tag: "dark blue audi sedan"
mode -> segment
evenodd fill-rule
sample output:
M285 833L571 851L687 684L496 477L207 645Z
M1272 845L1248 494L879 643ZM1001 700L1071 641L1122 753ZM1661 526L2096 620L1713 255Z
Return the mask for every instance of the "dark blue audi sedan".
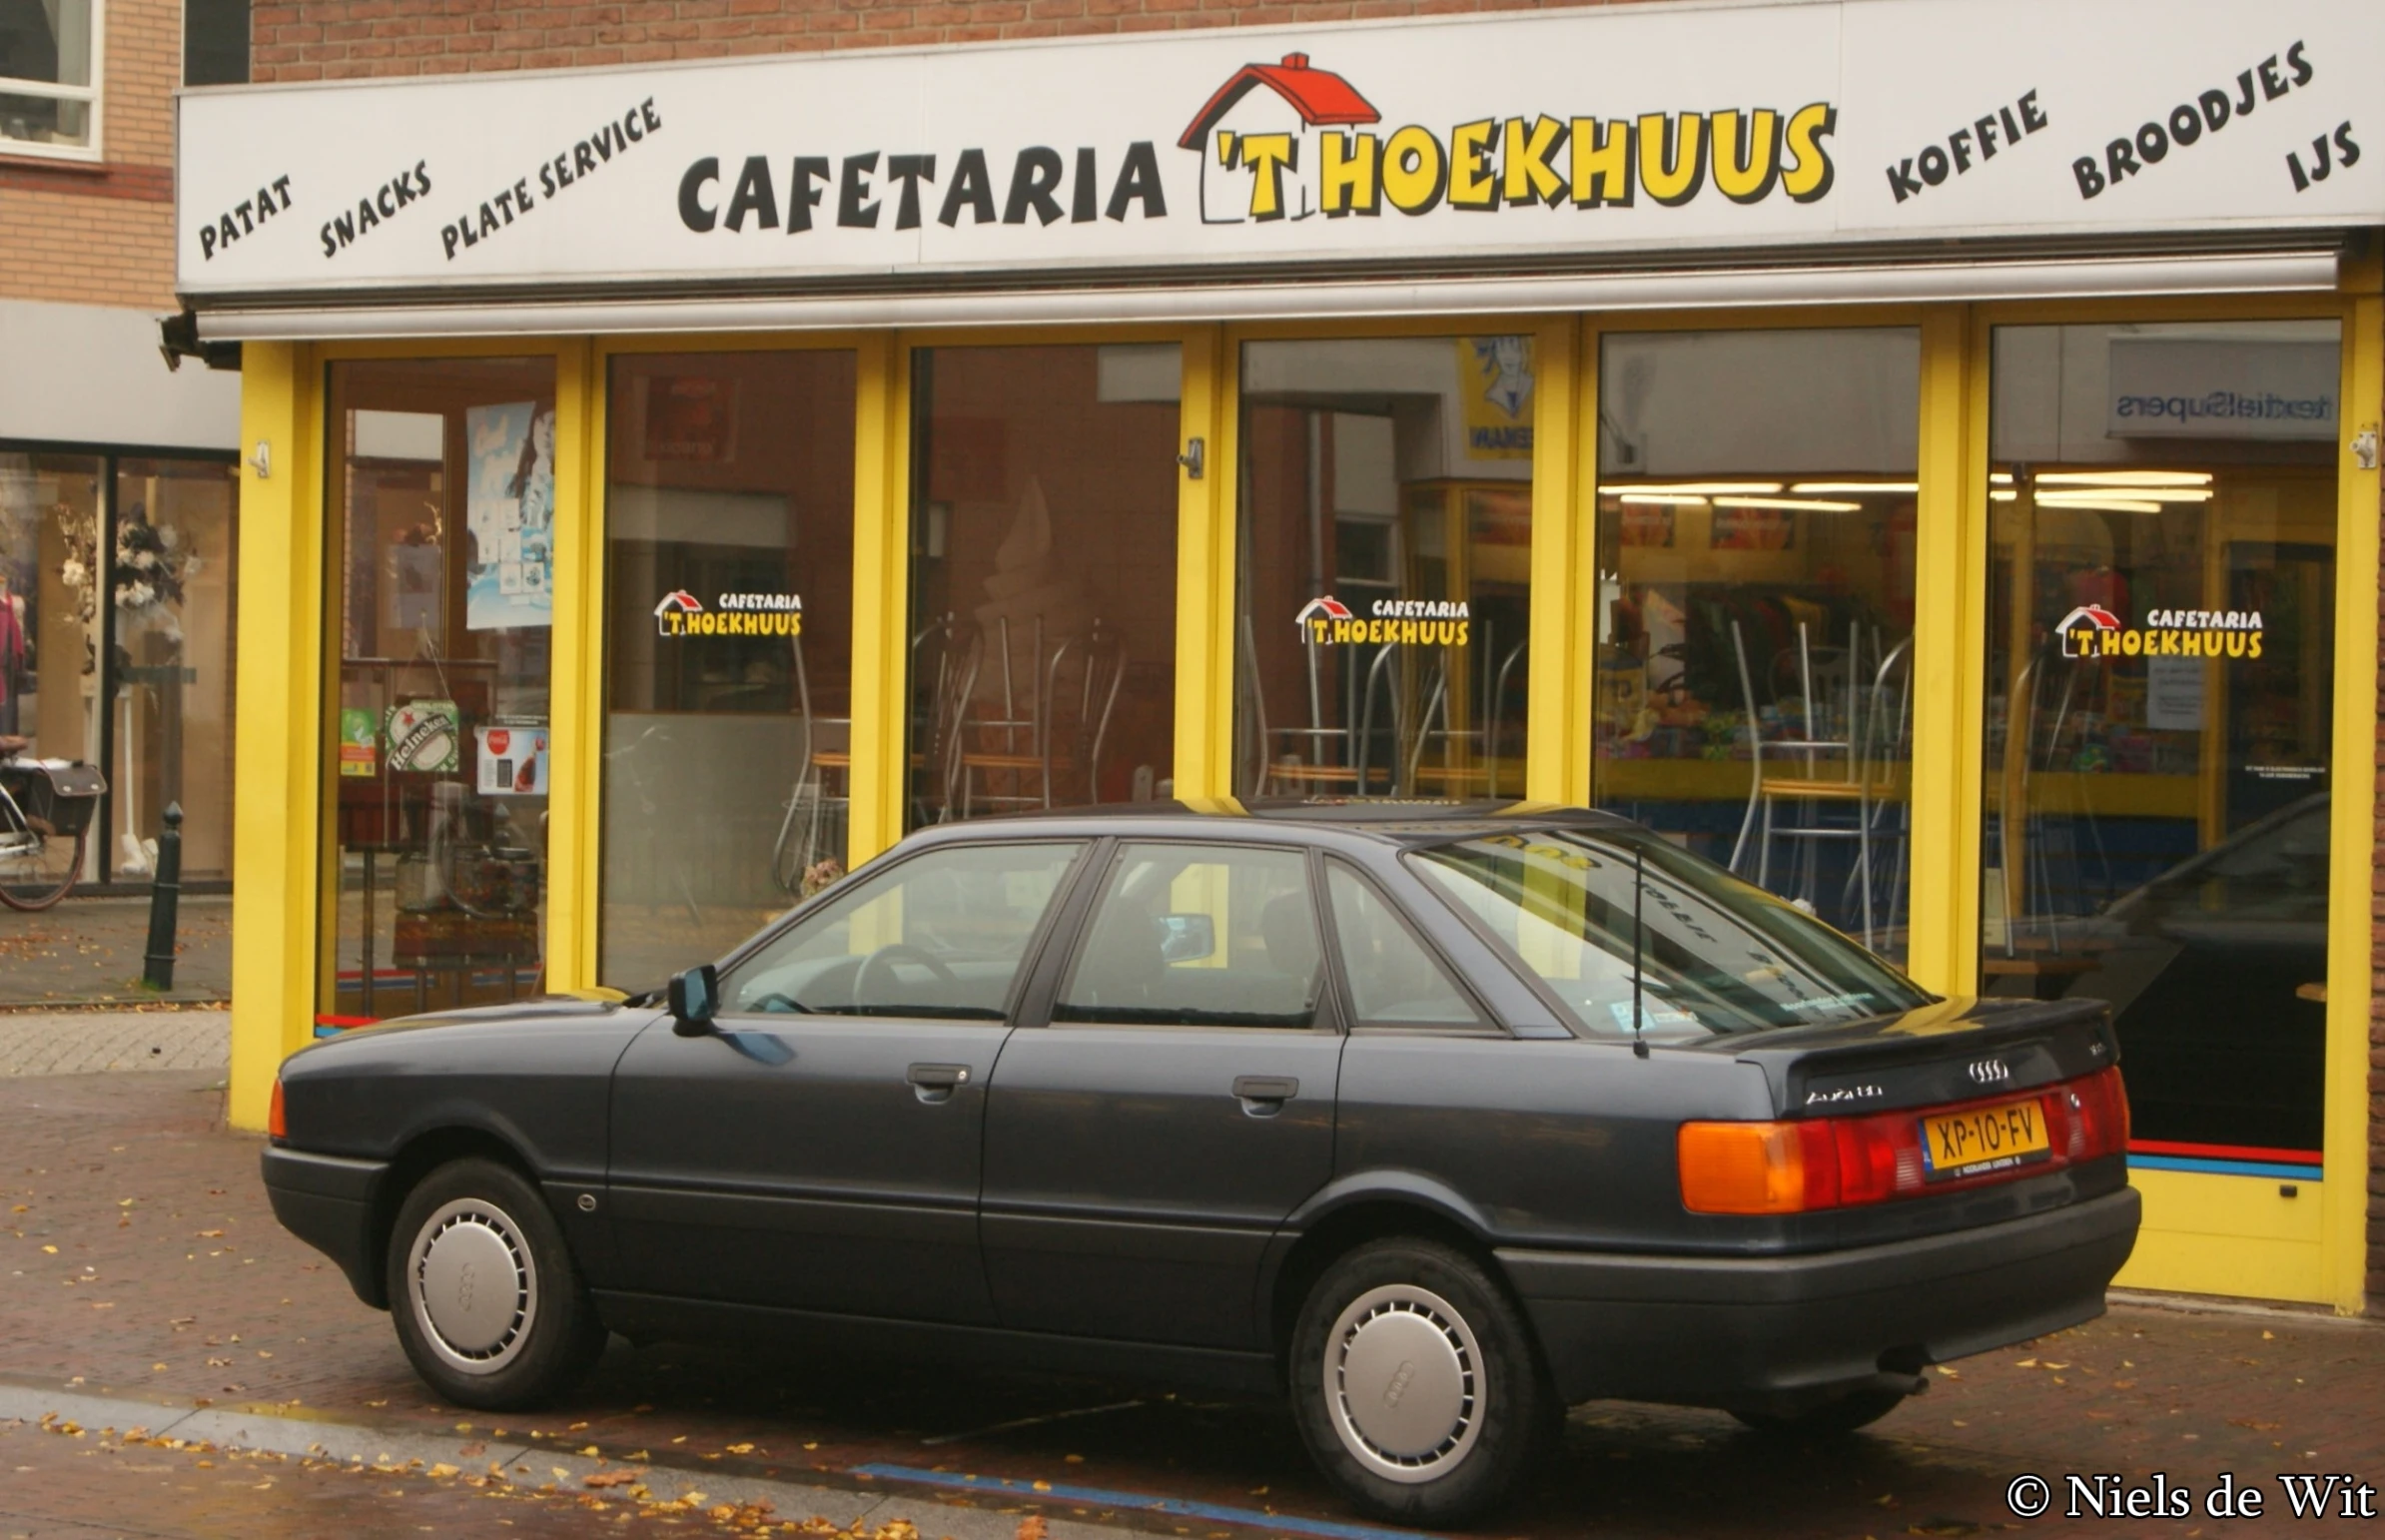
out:
M512 1408L564 1390L615 1330L640 1340L703 1334L1178 1381L1287 1396L1315 1461L1362 1510L1411 1523L1457 1523L1509 1491L1576 1401L1610 1396L1720 1407L1764 1428L1852 1430L1924 1389L1923 1368L2092 1318L2138 1227L2114 1035L2099 1003L1940 1000L1830 928L1629 822L1548 806L1307 804L1208 813L1168 804L942 827L905 840L719 961L628 1002L558 1000L420 1018L316 1045L284 1066L263 1172L282 1222L336 1259L437 1392L464 1405Z

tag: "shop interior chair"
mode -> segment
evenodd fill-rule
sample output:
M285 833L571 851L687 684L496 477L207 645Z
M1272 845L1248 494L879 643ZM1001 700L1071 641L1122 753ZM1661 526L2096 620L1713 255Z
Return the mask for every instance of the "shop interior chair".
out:
M1301 648L1308 698L1308 726L1270 724L1258 671L1255 629L1248 614L1241 616L1242 681L1250 711L1251 750L1257 762L1246 783L1262 794L1305 794L1322 788L1340 790L1356 786L1358 778L1349 712L1343 712L1340 726L1325 721L1324 649L1303 639Z
M2002 957L1988 959L1988 973L2024 973L2039 980L2088 970L2092 961L2076 954L2064 931L2065 910L2061 895L2071 893L2070 916L2085 915L2097 906L2085 897L2090 852L2081 846L2082 834L2100 872L2103 901L2108 901L2115 885L2099 822L2074 785L2062 782L2061 805L2039 808L2039 773L2056 774L2083 734L2085 713L2074 709L2079 671L2061 669L2061 690L2039 744L2045 677L2058 652L2050 644L2033 654L2009 694L2004 752L2014 773L2005 779L2006 798L2018 805L2016 815L1998 806L1997 855L2005 877Z
M1893 942L1903 928L1911 841L1912 639L1910 635L1880 656L1864 707L1864 734L1858 778L1863 790L1858 858L1847 879L1851 888L1859 886L1865 946L1878 950ZM1887 851L1885 894L1879 893L1875 881L1876 859ZM1876 631L1872 644L1879 653L1881 640ZM1876 916L1876 905L1885 905L1885 915ZM1850 907L1843 893L1842 908Z
M1065 640L1052 651L1039 699L1053 708L1040 713L1040 775L1046 808L1052 807L1055 778L1083 769L1080 801L1088 805L1100 802L1100 764L1129 662L1122 631L1097 617L1085 638ZM1074 706L1070 743L1065 752L1055 746L1056 719L1063 704ZM1074 690L1064 689L1064 673L1075 671Z
M1804 737L1766 741L1741 625L1732 621L1733 641L1746 704L1752 764L1750 800L1731 869L1742 872L1748 833L1755 832L1755 884L1814 907L1822 845L1850 841L1859 847L1857 871L1863 872L1869 841L1869 788L1860 757L1861 703L1852 683L1861 643L1860 625L1851 625L1847 652L1828 658L1826 669L1817 669L1807 623L1798 622L1795 664ZM1772 862L1776 841L1789 839L1796 854L1786 890L1772 890ZM1799 774L1767 774L1765 750L1797 757Z
M1053 659L1046 653L1043 616L1036 615L1031 626L1024 702L1018 685L1018 666L1009 616L996 616L992 639L997 655L1000 685L999 715L979 715L973 695L963 699L962 708L968 715L960 756L960 816L974 816L981 806L994 811L1017 811L1051 806L1051 776L1045 720L1047 678ZM982 626L978 631L981 647L987 637Z
M1500 661L1495 671L1486 705L1488 722L1484 746L1484 761L1488 776L1487 794L1495 798L1506 794L1502 786L1502 753L1507 746L1507 705L1512 674L1519 665L1528 667L1528 640L1515 643ZM1514 795L1521 796L1524 790L1519 776ZM1524 723L1517 724L1519 734Z
M963 626L949 612L913 638L915 678L932 679L924 710L914 723L914 741L926 746L910 766L914 778L914 824L944 823L960 815L961 757L965 743L969 704L982 663L983 633L974 626ZM933 658L932 676L923 666Z
M795 779L772 853L771 873L774 884L791 896L801 896L806 876L824 859L843 860L850 809L850 718L820 718L814 714L801 634L789 637L796 690L798 734ZM821 729L825 727L845 739L846 749L822 748Z

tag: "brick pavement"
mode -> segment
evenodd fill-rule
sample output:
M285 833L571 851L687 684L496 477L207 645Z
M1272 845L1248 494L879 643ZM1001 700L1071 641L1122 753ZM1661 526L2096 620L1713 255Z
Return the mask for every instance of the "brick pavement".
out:
M142 987L150 902L145 898L87 898L71 896L53 909L29 915L0 908L0 1009L159 1002L222 1003L230 998L232 899L226 895L184 895L179 905L175 990L159 993Z
M148 1011L0 1013L0 1077L76 1075L112 1071L227 1071L229 1054L229 1012L220 1010L152 1010Z
M2124 1306L2088 1327L1952 1366L1926 1397L1844 1444L1800 1446L1752 1436L1717 1414L1616 1403L1576 1408L1561 1457L1497 1529L1512 1536L1841 1536L1979 1533L2014 1523L2001 1494L2020 1473L2103 1472L2207 1487L2222 1470L2264 1481L2277 1470L2350 1471L2385 1486L2385 1327L2292 1313L2202 1313ZM256 1142L221 1129L221 1101L202 1076L171 1074L0 1080L0 1378L13 1384L366 1422L396 1435L448 1436L457 1422L490 1422L439 1404L410 1376L383 1315L357 1303L335 1269L274 1226L255 1175ZM535 1447L647 1453L657 1468L840 1484L870 1462L1143 1492L1327 1519L1349 1518L1309 1471L1285 1416L1272 1404L1173 1396L1149 1388L831 1362L741 1350L615 1343L591 1382L563 1406L487 1428ZM2274 1535L2273 1522L2037 1522L2031 1534Z

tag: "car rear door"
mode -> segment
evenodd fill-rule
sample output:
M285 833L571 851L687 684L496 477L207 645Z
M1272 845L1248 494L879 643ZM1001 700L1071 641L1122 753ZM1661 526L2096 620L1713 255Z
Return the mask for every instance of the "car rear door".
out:
M1229 1349L1257 1345L1253 1298L1259 1258L1283 1219L1331 1177L1335 1087L1341 1043L1326 1002L1310 857L1300 848L1126 840L1113 849L1045 1026L1022 1026L1004 1047L989 1100L982 1237L998 1318L1006 1327Z
M690 1039L660 1020L633 1042L614 1076L611 1207L624 1288L655 1294L918 1320L988 1323L994 1314L979 1255L977 1213L986 1095L1020 980L1084 842L1055 840L940 846L868 875L723 972L716 1031Z

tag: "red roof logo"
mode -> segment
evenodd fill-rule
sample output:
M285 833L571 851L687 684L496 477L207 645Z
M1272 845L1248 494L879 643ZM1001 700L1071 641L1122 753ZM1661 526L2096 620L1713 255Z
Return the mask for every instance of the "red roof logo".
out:
M1180 149L1198 150L1209 130L1255 88L1263 84L1274 91L1310 126L1353 126L1380 122L1380 114L1342 76L1310 67L1307 53L1286 53L1279 64L1247 64L1219 88L1199 111L1180 140Z
M1299 610L1295 617L1295 624L1306 638L1309 622L1314 619L1345 620L1353 618L1353 613L1348 606L1329 595L1322 595L1311 600Z
M2089 655L2079 644L2078 634L2088 628L2108 632L2120 630L2121 622L2118 616L2103 606L2083 603L2063 617L2057 628L2062 657L2076 657Z

